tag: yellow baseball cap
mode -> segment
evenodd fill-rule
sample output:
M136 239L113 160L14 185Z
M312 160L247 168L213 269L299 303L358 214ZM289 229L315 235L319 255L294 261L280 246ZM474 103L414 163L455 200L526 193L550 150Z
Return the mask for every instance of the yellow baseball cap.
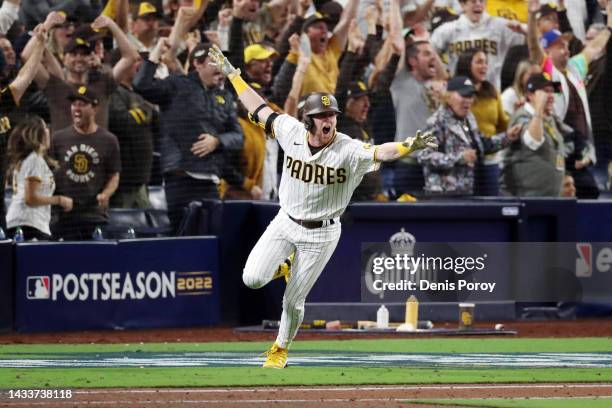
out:
M142 2L139 6L137 17L142 17L146 16L150 14L154 14L157 15L157 10L155 6L150 3L146 2Z
M246 65L253 60L264 60L273 56L279 55L277 51L273 47L263 44L258 43L250 45L244 49L244 61Z

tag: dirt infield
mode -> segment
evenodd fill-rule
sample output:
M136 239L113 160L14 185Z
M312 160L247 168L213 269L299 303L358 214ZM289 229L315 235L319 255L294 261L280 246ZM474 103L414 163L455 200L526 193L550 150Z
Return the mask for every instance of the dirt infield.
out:
M276 337L276 333L236 333L232 328L222 327L218 328L180 328L137 330L119 330L29 334L17 333L6 333L0 334L0 344L73 343L100 343L169 342L200 342L223 341L267 341L272 340ZM545 321L540 322L526 321L503 322L506 328L519 331L517 337L612 337L612 320L593 320ZM328 334L324 331L317 333L300 331L296 341L322 339L327 340L357 338L361 339L374 338L425 337L430 336L422 334L416 335L407 333L397 334ZM451 323L436 323L436 327L445 327L452 328L456 327L456 322ZM495 323L480 323L475 327L492 328Z
M410 399L441 398L544 398L548 399L598 397L612 397L612 383L595 384L495 384L404 386L367 386L248 388L180 389L153 389L125 390L119 389L97 390L76 390L71 400L8 400L3 393L0 406L15 407L34 407L55 408L93 406L133 407L180 406L198 407L207 406L240 408L244 407L291 406L320 408L325 407L339 408L384 407L406 407L411 406L400 401Z

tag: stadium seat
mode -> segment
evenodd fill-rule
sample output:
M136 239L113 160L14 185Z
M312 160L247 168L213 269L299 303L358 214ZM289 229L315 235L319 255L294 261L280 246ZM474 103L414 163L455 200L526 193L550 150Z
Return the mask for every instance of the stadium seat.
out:
M198 230L198 226L200 222L201 216L202 202L198 201L192 201L184 210L182 219L177 231L176 236L190 236L197 235Z
M146 211L147 215L148 222L150 227L157 231L157 234L164 236L172 234L172 230L168 216L167 211L158 209L150 209Z
M133 228L135 233L135 238L157 237L170 236L171 230L166 212L162 210L122 209L124 208L112 208L108 210L109 217L109 221L103 232L106 239L121 239L132 238L128 232L129 228Z

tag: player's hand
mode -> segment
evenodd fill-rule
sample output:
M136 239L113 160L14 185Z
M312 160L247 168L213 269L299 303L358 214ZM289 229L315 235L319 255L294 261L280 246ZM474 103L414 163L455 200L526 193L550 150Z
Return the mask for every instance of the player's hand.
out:
M229 61L224 55L217 45L213 45L209 50L208 54L212 61L208 63L218 68L217 69L221 72L226 76L233 74L238 75L240 74L240 70L233 67Z
M429 131L421 134L421 130L417 130L417 131L414 137L408 137L402 144L413 152L427 148L437 149L438 145L436 142L436 138L433 133L434 132Z
M199 136L197 141L193 143L191 148L191 152L198 157L203 157L217 149L220 143L219 139L216 137L207 133L204 133Z

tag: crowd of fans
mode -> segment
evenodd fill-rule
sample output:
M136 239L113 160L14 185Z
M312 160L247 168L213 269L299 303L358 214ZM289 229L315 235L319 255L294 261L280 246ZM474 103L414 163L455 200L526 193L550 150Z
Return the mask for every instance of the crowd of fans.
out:
M28 239L88 239L94 230L107 221L107 208L149 208L148 185L163 184L171 226L176 230L190 201L208 198L276 200L283 154L276 141L252 120L220 73L209 61L208 48L215 43L275 110L299 117L301 102L312 92L334 93L342 113L337 130L370 145L403 140L420 129L433 131L440 148L425 150L367 176L353 196L353 201L406 201L431 197L518 196L595 198L610 193L612 174L612 58L608 58L612 25L612 0L560 0L550 3L537 0L275 0L20 0L4 0L0 9L0 194L8 187L12 195L8 210L0 199L0 224L12 236L18 230Z

